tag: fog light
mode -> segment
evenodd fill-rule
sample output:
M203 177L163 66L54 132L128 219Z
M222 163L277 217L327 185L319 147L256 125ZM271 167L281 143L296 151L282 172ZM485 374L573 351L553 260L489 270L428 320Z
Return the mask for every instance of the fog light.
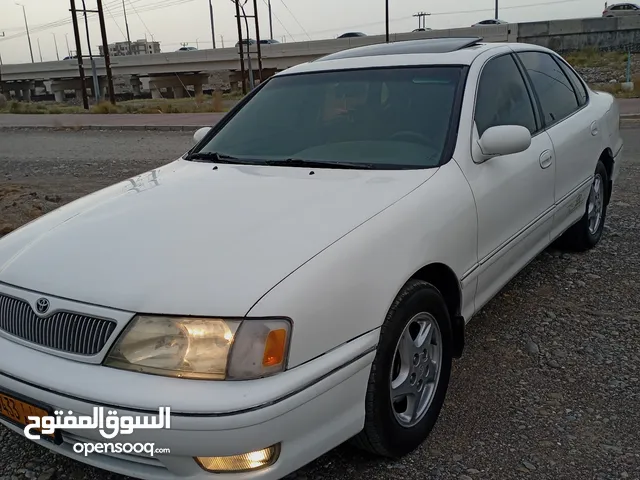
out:
M279 445L275 445L264 449L237 455L214 457L196 457L195 459L201 467L209 472L218 473L228 472L233 473L252 471L267 467L275 463L279 455Z

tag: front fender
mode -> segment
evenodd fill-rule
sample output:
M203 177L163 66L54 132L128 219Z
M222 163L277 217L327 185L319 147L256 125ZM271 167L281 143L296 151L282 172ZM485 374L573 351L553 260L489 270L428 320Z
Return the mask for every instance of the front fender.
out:
M422 267L431 263L442 263L450 267L460 278L477 263L477 216L474 201L467 183L456 163L452 161L443 166L424 184L368 221L310 260L265 294L246 315L254 317L271 316L287 316L294 321L288 368L295 367L361 335L380 327L396 295L409 278Z

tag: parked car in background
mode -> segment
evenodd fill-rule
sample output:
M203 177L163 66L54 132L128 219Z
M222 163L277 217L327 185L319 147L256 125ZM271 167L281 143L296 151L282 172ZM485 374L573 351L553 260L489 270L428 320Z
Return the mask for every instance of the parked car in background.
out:
M191 51L195 51L199 50L195 47L191 46L183 46L177 50L176 51L180 52Z
M260 44L280 44L280 42L274 39L261 39L260 42Z
M432 31L432 29L430 28L418 28L413 30L411 31L413 32L417 32Z
M481 26L495 25L508 24L506 21L498 19L488 19L476 23L472 25L472 27Z
M257 44L256 40L254 39L243 39L241 43L245 46L249 45L253 45ZM237 42L235 45L235 47L239 47L241 42Z
M640 7L638 4L630 3L620 3L607 6L601 15L604 17L614 17L636 15L640 15Z
M42 432L51 426L50 411L73 411L81 420L58 416L47 436L33 441L64 456L128 476L149 479L280 479L346 441L383 457L399 458L417 449L429 437L445 402L454 359L463 355L465 325L552 241L567 249L585 251L597 246L603 235L609 201L623 160L618 105L612 95L591 90L574 69L552 50L523 43L489 43L477 38L442 38L371 45L342 51L287 69L266 80L216 125L195 131L195 146L175 161L71 202L0 238L0 423L21 435L34 417L44 418ZM90 455L79 453L73 445L105 443L91 416L97 406L118 411L114 423L106 422L109 444L148 443L169 451L153 456L137 451L97 449ZM171 406L170 428L157 427L159 407Z
M342 38L346 38L363 37L368 36L364 33L360 32L348 32L336 37L340 39Z

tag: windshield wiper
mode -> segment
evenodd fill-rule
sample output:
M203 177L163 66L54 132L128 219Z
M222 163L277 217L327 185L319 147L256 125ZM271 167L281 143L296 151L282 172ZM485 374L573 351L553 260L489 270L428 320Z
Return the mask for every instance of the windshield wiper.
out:
M186 156L185 159L188 160L204 160L218 163L237 164L252 165L256 163L254 162L240 159L236 157L229 155L224 154L217 152L198 152Z
M290 159L276 160L269 160L264 162L268 165L273 166L307 167L310 168L323 168L346 169L360 169L371 170L376 169L376 165L369 163L341 162L331 162L308 160L296 158L288 158Z

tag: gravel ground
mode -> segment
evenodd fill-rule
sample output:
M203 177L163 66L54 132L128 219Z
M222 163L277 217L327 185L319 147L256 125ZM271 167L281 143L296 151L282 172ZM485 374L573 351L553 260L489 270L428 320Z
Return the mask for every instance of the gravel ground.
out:
M597 248L585 254L563 254L552 249L543 253L469 324L466 354L455 363L451 386L440 420L425 446L401 461L384 461L364 455L344 445L290 476L301 479L520 479L640 479L640 287L637 281L640 275L640 123L625 129L626 161L611 203L605 237ZM116 132L18 132L0 132L0 224L18 223L78 196L159 165L181 154L190 144L190 133ZM53 454L0 426L0 479L125 479Z

